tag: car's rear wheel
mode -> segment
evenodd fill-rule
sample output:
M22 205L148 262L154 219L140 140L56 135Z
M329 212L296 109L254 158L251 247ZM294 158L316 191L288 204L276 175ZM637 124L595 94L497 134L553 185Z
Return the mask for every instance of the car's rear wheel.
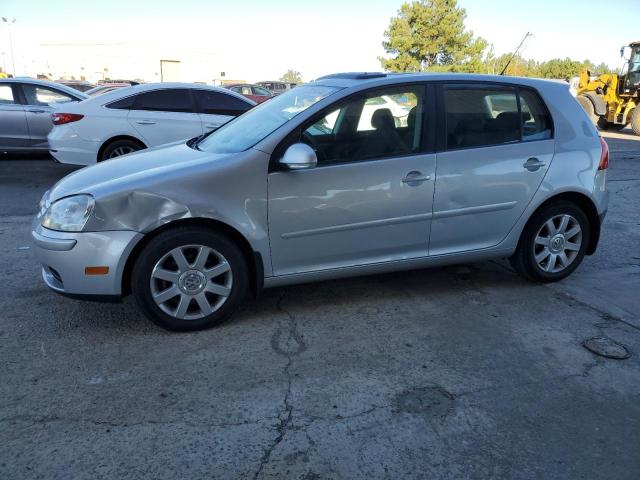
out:
M145 148L141 143L128 139L119 139L121 140L116 140L110 143L102 150L99 161L109 160L114 158L141 150Z
M249 281L247 264L240 249L224 235L199 227L180 227L159 234L144 247L134 266L132 274L132 292L143 312L157 325L173 331L189 331L213 327L228 319L237 308L247 292Z
M571 202L561 201L547 206L535 213L527 224L522 234L516 251L510 259L511 264L518 273L529 280L540 282L552 282L560 280L571 274L579 265L583 259L590 240L590 226L589 221L583 210Z

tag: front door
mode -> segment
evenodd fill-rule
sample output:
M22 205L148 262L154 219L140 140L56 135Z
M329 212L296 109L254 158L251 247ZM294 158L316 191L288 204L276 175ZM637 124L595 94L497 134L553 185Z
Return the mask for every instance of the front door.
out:
M276 169L269 174L268 183L269 232L274 274L280 275L408 259L427 256L435 172L435 153L425 153L424 116L425 106L423 85L372 91L330 108L309 122L291 136L290 143L305 142L315 150L318 158L318 167L295 171Z
M24 105L20 104L15 87L8 83L0 84L0 150L7 149L21 149L30 146L30 141Z
M542 181L554 154L551 119L542 101L533 90L482 84L445 86L440 93L444 100L446 143L446 150L437 154L437 172L430 246L430 254L435 255L482 249L497 245L506 237L526 208Z
M197 107L202 123L203 133L207 133L216 129L250 109L254 105L249 102L230 93L199 89L194 89L193 92Z

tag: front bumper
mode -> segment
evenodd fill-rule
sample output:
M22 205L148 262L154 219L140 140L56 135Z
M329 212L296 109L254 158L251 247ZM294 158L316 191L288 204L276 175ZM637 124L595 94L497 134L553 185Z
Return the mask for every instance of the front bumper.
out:
M90 295L108 297L122 295L122 277L127 260L132 250L143 235L134 231L74 232L61 232L50 230L36 224L32 231L32 237L35 255L42 265L42 275L45 282L50 288L60 293L78 296ZM85 275L85 267L108 267L108 273L101 275Z

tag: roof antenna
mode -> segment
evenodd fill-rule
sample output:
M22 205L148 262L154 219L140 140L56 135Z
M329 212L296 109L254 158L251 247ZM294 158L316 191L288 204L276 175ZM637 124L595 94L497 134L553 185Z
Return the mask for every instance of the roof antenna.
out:
M517 54L520 49L526 40L529 36L533 36L534 35L529 32L528 31L518 46L509 59L507 63L502 70L499 75L502 76L504 75L508 67Z

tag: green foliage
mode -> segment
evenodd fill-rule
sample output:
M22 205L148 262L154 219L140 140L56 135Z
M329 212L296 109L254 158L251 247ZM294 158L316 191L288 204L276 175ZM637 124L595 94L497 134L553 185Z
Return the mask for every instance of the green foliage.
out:
M382 66L386 71L403 72L442 71L499 74L512 57L511 53L495 56L493 49L485 40L479 37L474 37L473 32L465 30L464 22L467 14L463 8L458 7L457 0L419 0L402 4L396 16L392 18L384 37L383 46L390 58L379 57ZM588 60L578 61L567 58L539 62L516 55L507 68L504 75L565 79L579 75L582 70L586 68L594 74L613 72L606 64L595 65Z
M475 72L482 71L484 66L483 54L489 45L484 39L474 37L473 32L465 30L464 25L466 14L465 10L457 6L457 0L421 0L402 4L397 16L392 18L383 43L384 48L391 58L379 57L384 70L407 72L416 72L428 70L467 72Z
M302 83L302 77L301 73L292 69L288 69L286 73L281 76L279 80L283 82L292 83Z

